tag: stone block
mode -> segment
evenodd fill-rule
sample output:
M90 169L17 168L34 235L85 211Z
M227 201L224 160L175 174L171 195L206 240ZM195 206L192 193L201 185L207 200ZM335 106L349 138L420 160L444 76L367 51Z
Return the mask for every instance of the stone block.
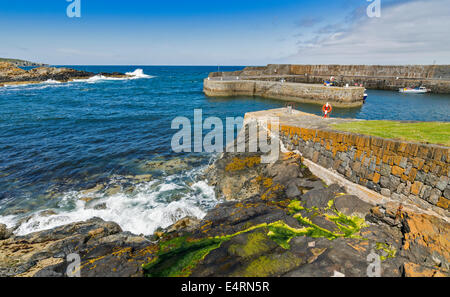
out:
M426 184L431 186L434 187L436 186L439 180L439 178L433 174L432 173L428 173L426 176L425 181Z
M433 205L437 205L442 194L442 192L438 189L434 188L433 190L432 188L429 198L426 200L429 202L433 204Z
M402 168L398 166L393 166L392 169L392 174L397 175L395 176L401 177L405 170L405 169Z
M418 169L421 170L424 165L425 161L423 159L419 158L414 158L412 162L413 166Z
M414 182L415 179L417 174L417 170L416 168L412 168L409 174L408 179L410 182Z
M390 183L390 181L388 177L384 176L382 176L380 180L380 183L382 187L387 188L389 187Z
M449 209L450 205L450 200L443 197L440 197L439 202L438 200L437 206L445 209Z
M390 176L389 181L389 189L393 192L397 188L401 181L400 182L400 178L394 176Z
M381 168L381 172L380 172L382 176L389 176L391 173L391 167L387 164L382 164Z
M439 179L439 180L436 185L436 189L437 188L442 191L444 191L446 188L448 184L449 180L450 179L446 176L441 176Z
M359 172L361 167L361 163L359 162L354 162L353 166L352 168L354 172Z
M381 191L381 195L385 196L386 197L390 197L391 193L391 192L390 190L386 188L382 188Z
M320 156L320 152L316 151L313 153L312 161L315 163L317 163Z
M424 185L421 190L419 194L419 197L425 200L427 200L430 195L432 189L431 186L427 185Z
M400 162L399 167L403 168L404 169L406 168L408 159L406 157L402 157Z
M444 191L443 195L444 195L445 198L450 199L450 187L447 187Z
M373 177L372 181L376 184L379 183L381 176L379 173L375 172L373 176Z
M422 182L423 184L425 181L426 175L422 171L418 171L416 175L416 176L415 180L418 181Z
M411 187L411 193L414 195L419 195L420 192L423 186L423 184L424 183L420 182L417 181L413 183Z
M400 183L398 186L396 191L398 194L402 194L406 186L406 184L404 183Z

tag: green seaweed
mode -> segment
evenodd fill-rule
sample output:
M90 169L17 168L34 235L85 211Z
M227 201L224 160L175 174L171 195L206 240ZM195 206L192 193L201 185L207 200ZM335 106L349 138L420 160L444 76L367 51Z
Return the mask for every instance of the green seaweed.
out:
M335 210L334 209L334 214L335 212L336 216L326 214L327 218L334 222L339 229L344 235L344 237L357 237L352 235L358 232L362 229L362 228L367 226L364 219L361 218L357 216L347 216Z
M333 209L334 215L326 214L324 215L337 226L339 232L330 231L315 224L309 219L302 216L299 211L315 212L313 214L320 214L319 209L315 207L310 209L303 207L300 201L294 200L288 206L288 210L305 227L301 228L294 228L288 225L283 221L279 221L268 224L264 223L250 227L246 229L233 234L223 236L209 237L202 239L192 239L186 236L175 238L160 242L158 251L154 258L150 263L143 265L144 271L146 276L154 277L177 276L189 276L196 265L208 255L212 251L218 248L225 242L230 240L235 236L260 229L267 231L267 236L281 247L286 250L290 249L290 241L295 237L302 236L306 236L314 238L325 238L332 240L342 237L361 238L356 235L362 228L366 226L364 219L354 216L347 216ZM260 232L248 235L248 241L243 245L234 244L229 247L229 253L243 257L251 257L265 252L268 248L265 242L266 238L264 234ZM253 267L259 267L269 260L261 256L247 271L249 275L259 275ZM388 248L384 247L388 257L395 256L395 252ZM329 201L327 210L332 209L333 203Z
M297 256L292 254L288 252L289 253L278 255L263 255L257 258L251 262L248 266L241 270L237 272L234 276L245 277L267 277L276 274L285 273L289 271L302 263L302 259Z
M339 237L359 237L354 234L359 232L362 228L366 226L364 219L360 218L356 216L348 216L341 213L336 210L332 210L336 215L324 214L330 221L334 222L337 227L341 233L332 232L315 224L309 219L304 217L299 213L295 214L293 217L297 219L301 224L310 227L309 231L306 235L310 237L318 238L319 237L324 237L328 239L333 240ZM295 200L290 203L288 207L291 213L296 212L300 210L304 210L308 212L314 212L312 216L320 214L319 209L315 207L308 209L302 206L300 201ZM324 210L331 210L334 204L333 200L328 201L328 207Z
M382 254L380 257L381 261L384 261L389 258L395 258L396 256L397 250L393 247L385 243L377 242L376 244L376 248L377 250L381 250L385 252L383 256Z
M305 209L301 204L301 202L297 200L293 200L288 206L288 208L291 214Z
M289 243L291 239L297 236L303 236L307 235L309 231L308 228L303 228L299 229L291 227L282 221L278 221L268 225L269 231L267 235L280 246L285 249L289 249L290 247Z
M154 259L148 263L143 265L144 274L149 277L184 277L188 276L192 273L192 269L212 251L220 247L223 242L225 242L238 235L244 233L267 226L267 224L260 224L230 235L213 237L209 237L202 239L193 240L186 236L178 237L168 240L160 242L158 251L156 254Z
M142 266L147 277L175 277L189 276L196 265L201 260L213 250L218 248L225 240L218 238L208 238L190 242L187 237L179 237L160 244L160 251L152 261Z
M231 254L246 258L268 251L271 248L267 244L267 239L268 241L267 235L261 232L256 232L248 235L247 241L243 244L233 244L227 249Z

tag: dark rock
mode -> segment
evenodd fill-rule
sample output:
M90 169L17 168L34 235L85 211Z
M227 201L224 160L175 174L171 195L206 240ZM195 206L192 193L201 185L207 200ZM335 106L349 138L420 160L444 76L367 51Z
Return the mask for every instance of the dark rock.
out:
M8 229L6 225L2 224L0 224L0 240L8 239L12 234L11 230Z
M200 220L194 217L186 217L178 221L167 229L168 232L174 232L183 230L184 231L192 231L200 224Z
M363 218L369 213L372 206L353 195L344 195L334 198L334 204L335 208L340 212L346 215L352 216L355 215L359 216Z
M98 218L94 218L85 222L76 223L26 235L8 239L0 242L0 259L8 259L4 262L0 262L0 276L11 276L15 275L28 276L58 276L65 272L68 264L64 261L67 255L75 253L80 256L82 265L81 276L129 276L142 274L141 265L149 258L148 253L135 254L139 249L143 249L150 243L144 238L123 231L116 223L106 222Z
M106 203L100 203L102 204L98 204L93 207L93 209L98 210L103 210L107 208L107 207Z
M24 70L13 65L13 64L5 62L0 62L0 82L41 82L49 80L54 80L64 82L66 82L76 78L87 78L97 75L94 73L84 71L80 71L68 68L60 67L62 68L50 67L41 67L35 68L28 70ZM120 73L104 73L103 75L107 76L122 77L127 75Z
M332 184L328 188L320 189L314 189L308 192L301 197L301 200L306 208L311 209L314 207L321 209L328 208L328 202L336 197L337 194L344 192L343 188L336 184Z
M295 182L295 181L290 183L289 184L286 191L286 196L290 198L294 198L299 196L303 193L299 190L299 188Z
M329 220L326 216L322 215L313 215L311 218L312 223L320 227L332 232L335 232L339 233L339 230L335 223Z

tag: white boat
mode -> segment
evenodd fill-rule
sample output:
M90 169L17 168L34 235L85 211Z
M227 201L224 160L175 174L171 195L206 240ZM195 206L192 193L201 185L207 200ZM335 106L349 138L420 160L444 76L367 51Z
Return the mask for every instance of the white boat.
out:
M431 92L429 91L432 91L424 87L418 87L414 88L402 88L398 90L402 93L415 93L419 94Z

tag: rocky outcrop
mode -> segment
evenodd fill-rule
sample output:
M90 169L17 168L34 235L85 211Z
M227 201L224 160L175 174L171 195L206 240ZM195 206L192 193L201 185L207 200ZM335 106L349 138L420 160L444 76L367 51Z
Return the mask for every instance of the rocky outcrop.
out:
M202 221L187 217L165 230L160 230L150 237L139 236L123 231L117 224L94 219L20 237L13 236L0 241L0 276L64 276L70 262L66 257L74 252L81 257L80 271L81 276L312 276L327 277L335 275L356 276L449 276L449 223L438 217L403 210L401 204L392 202L373 206L347 193L338 185L326 185L311 174L304 165L300 156L292 153L284 154L273 164L260 164L258 154L232 154L224 153L206 173L219 196L228 200L213 208Z
M66 271L69 264L67 257L71 254L77 254L82 258L81 276L127 276L142 275L138 262L143 265L147 260L138 253L147 247L149 242L146 238L123 232L117 224L96 218L87 221L73 224L27 235L18 237L11 237L0 242L0 276L66 276Z
M10 63L6 62L0 62L0 83L32 83L41 82L49 80L53 80L62 82L66 82L75 79L89 78L96 75L96 73L81 71L63 67L62 68L50 67L40 67L29 70L25 70L17 67ZM102 73L98 74L110 77L126 77L125 74L114 72L116 73Z

